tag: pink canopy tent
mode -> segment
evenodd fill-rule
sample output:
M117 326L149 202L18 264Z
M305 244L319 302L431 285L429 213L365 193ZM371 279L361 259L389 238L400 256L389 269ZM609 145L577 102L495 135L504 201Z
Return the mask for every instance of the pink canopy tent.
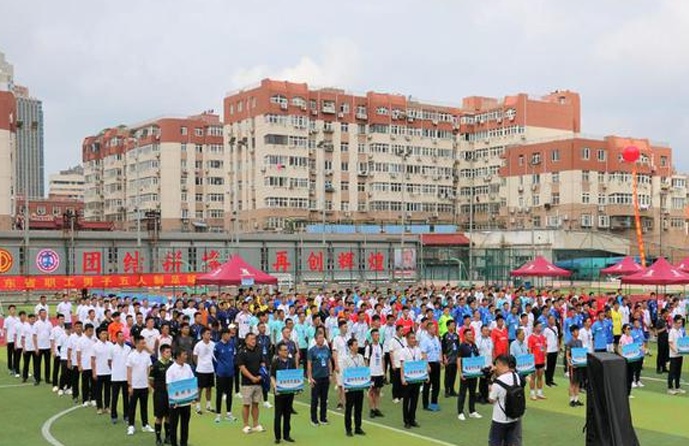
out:
M689 272L689 257L686 257L678 264L676 266L678 269L684 272Z
M567 277L571 275L571 271L557 267L542 256L537 256L535 259L519 268L510 272L511 276L526 277Z
M689 284L689 274L683 272L669 263L665 258L661 257L652 265L644 270L621 278L622 284L657 285L680 285Z
M644 268L636 262L634 258L629 255L619 262L611 266L604 268L600 270L601 275L618 275L623 276L636 273L644 270Z
M201 275L196 278L196 285L234 286L260 284L270 284L275 285L278 283L278 279L250 265L239 255L235 255L225 263L209 273Z

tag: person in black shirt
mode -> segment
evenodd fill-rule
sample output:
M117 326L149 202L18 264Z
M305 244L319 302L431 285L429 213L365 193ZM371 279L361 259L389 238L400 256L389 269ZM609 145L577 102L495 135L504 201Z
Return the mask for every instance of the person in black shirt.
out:
M280 394L277 389L276 383L277 373L278 370L296 369L296 364L294 359L289 357L289 352L286 344L280 343L277 347L277 355L273 361L270 368L271 380L275 395L274 432L276 444L280 443L282 439L290 443L295 441L290 435L291 429L291 419L294 397L294 393L288 393Z
M472 377L467 377L463 376L461 362L462 358L476 357L480 355L479 351L474 341L474 334L472 330L467 330L464 332L465 340L459 347L459 357L457 361L457 366L460 371L460 381L459 396L457 405L458 417L461 421L465 421L464 408L467 391L469 394L469 416L472 418L482 418L476 411L475 407L477 382L478 378Z
M170 345L164 344L160 349L160 357L150 369L149 376L149 380L153 389L153 396L155 423L156 445L159 446L163 444L161 436L163 422L165 427L165 444L169 443L170 434L169 421L169 405L167 388L166 383L166 373L171 364L172 351Z
M259 404L262 400L262 381L260 369L262 364L262 352L257 348L256 334L250 333L245 336L245 346L240 352L237 357L237 363L241 376L241 391L243 403L243 410L242 415L244 426L243 431L246 435L252 432L264 432L265 430L259 423ZM249 415L250 411L253 424L253 429L249 424Z
M141 335L141 331L145 328L143 314L137 311L136 316L136 323L131 327L130 332L130 337L132 341Z
M655 327L658 344L658 350L656 362L656 372L659 374L668 373L667 364L669 357L669 340L667 320L668 311L665 307L661 312L655 323Z
M448 332L444 334L442 341L443 361L445 365L445 377L444 382L445 394L445 398L458 396L454 389L457 372L457 363L459 338L456 332L456 324L454 320L449 320L446 324Z
M273 348L270 337L266 332L266 324L262 321L257 324L258 331L257 338L257 346L261 353L262 359L262 363L269 365L271 364L271 360L273 356ZM263 385L263 395L264 407L268 408L272 407L268 400L268 388Z

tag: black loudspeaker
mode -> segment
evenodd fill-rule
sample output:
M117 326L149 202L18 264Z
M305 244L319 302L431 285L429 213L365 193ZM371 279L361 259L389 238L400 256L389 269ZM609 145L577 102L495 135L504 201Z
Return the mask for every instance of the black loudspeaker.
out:
M639 444L632 422L626 385L627 368L625 359L612 353L589 353L587 360L587 370L589 385L587 400L586 446L638 446Z

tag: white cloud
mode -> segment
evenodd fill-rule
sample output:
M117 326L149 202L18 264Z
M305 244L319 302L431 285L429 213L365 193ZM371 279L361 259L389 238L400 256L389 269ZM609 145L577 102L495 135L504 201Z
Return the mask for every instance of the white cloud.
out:
M279 80L289 80L295 82L305 82L318 86L335 86L342 87L352 85L358 78L361 73L361 56L357 46L351 40L343 39L338 39L325 42L322 46L322 52L316 60L310 56L302 56L295 65L282 68L278 68L262 65L237 70L232 77L233 88L242 88L268 77Z

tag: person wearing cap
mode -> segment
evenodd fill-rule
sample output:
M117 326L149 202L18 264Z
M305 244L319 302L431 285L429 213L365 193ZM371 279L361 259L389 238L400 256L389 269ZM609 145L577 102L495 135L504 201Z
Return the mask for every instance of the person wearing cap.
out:
M236 342L234 324L230 324L229 327L221 330L221 338L219 342L215 343L213 353L213 363L216 379L216 396L215 405L216 413L215 422L219 424L222 420L222 401L224 396L226 403L226 414L225 419L232 422L237 420L232 414L232 384L235 377L235 366Z

